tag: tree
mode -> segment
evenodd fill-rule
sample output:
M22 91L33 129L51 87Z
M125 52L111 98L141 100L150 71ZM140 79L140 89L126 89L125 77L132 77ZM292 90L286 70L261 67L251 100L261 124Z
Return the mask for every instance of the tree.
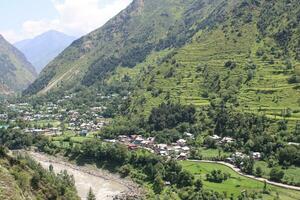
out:
M164 182L160 175L159 175L154 179L153 188L153 189L156 194L160 194L164 187Z
M49 166L49 170L52 174L54 171L54 169L52 164L50 164Z
M206 176L207 181L218 183L221 183L226 180L230 177L230 174L224 173L220 170L215 170L211 171L208 175L207 173Z
M196 180L194 186L195 184L195 189L196 191L200 191L203 187L203 184L201 180L202 179L198 179Z
M245 158L242 160L243 164L241 170L246 173L248 174L252 174L253 172L254 163L254 159L251 157L249 158Z
M184 170L179 173L178 184L179 187L183 187L192 186L193 182L193 180L194 176L189 172L185 170Z
M255 173L255 174L257 177L261 177L262 175L262 171L261 167L257 167Z
M278 182L282 182L281 181L284 176L284 172L278 168L273 168L270 173L270 180Z
M263 193L266 194L270 193L269 192L267 188L267 181L264 181Z
M96 200L96 196L94 194L92 190L92 188L90 188L88 193L87 200Z

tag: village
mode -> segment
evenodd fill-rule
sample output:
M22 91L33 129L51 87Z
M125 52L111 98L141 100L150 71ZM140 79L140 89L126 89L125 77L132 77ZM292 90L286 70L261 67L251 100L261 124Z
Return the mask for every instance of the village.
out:
M76 110L67 110L59 104L65 100L61 100L56 103L49 102L37 111L30 105L26 103L11 104L7 107L13 112L18 114L16 119L12 117L7 113L0 113L0 120L5 121L9 120L13 124L17 119L28 123L30 125L23 128L23 133L28 134L53 136L58 136L68 131L72 132L81 137L86 137L95 134L95 137L101 138L97 133L110 124L110 118L105 118L100 114L107 108L103 106L93 107L83 113ZM158 143L155 141L155 137L144 137L141 135L132 134L124 135L120 135L113 139L102 139L106 142L123 144L130 150L144 149L161 156L172 158L179 160L186 160L190 158L192 147L187 142L194 139L194 135L185 131L182 138L178 139L176 142L169 144ZM238 160L242 160L244 158L252 158L259 161L263 155L259 152L252 152L245 154L237 151L228 156L224 161L232 164L236 164ZM230 137L221 137L217 135L212 135L207 137L214 142L218 146L223 146L234 142L235 140ZM7 128L8 126L1 125L0 128ZM300 145L297 143L292 143L288 145ZM21 129L21 127L15 126L14 129ZM72 98L67 96L64 99ZM101 97L105 99L110 97Z
M58 101L57 104L50 102L47 103L37 111L31 105L26 103L11 104L7 107L12 111L18 114L17 118L10 119L10 123L21 120L30 124L26 127L23 130L25 134L56 136L62 135L64 132L69 131L76 133L79 137L86 137L92 133L96 133L106 126L110 124L110 119L102 117L101 114L107 107L93 107L83 113L76 110L68 110L59 105L67 99L73 98L70 96L65 96L64 99ZM156 143L155 137L150 137L146 138L141 135L120 135L116 138L112 139L104 139L105 142L123 144L130 150L144 149L161 156L173 158L179 160L186 160L190 157L191 147L188 145L188 141L194 139L194 135L190 133L186 132L182 135L185 137L178 139L175 143L167 144ZM237 159L251 156L258 161L262 155L258 152L252 152L249 156L239 152L235 152L224 161L234 164ZM218 145L228 144L234 142L234 139L230 137L221 137L217 135L210 136L208 137ZM0 114L0 120L4 121L8 120L9 116L6 112L5 113ZM110 98L112 97L101 96L101 98ZM13 129L22 129L17 126ZM62 120L65 123L61 123Z

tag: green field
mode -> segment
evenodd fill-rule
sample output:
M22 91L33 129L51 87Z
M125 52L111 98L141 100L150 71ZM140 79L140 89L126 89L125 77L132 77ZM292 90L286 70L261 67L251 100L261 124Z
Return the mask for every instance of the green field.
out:
M300 195L300 191L289 190L274 186L270 185L267 186L271 194L262 194L263 186L264 188L264 183L248 178L241 176L228 167L220 164L208 163L198 163L190 161L182 161L181 163L184 169L188 170L192 173L198 178L202 179L204 184L204 188L214 190L221 193L225 192L229 198L232 193L236 197L243 191L258 193L261 193L262 197L261 199L272 200L277 197L277 192L280 199L285 200L299 200ZM217 183L209 182L205 180L206 174L210 173L213 170L222 170L222 171L230 174L231 176L230 178L222 183Z
M281 169L284 171L285 175L283 179L284 182L291 182L291 181L296 183L300 183L300 178L299 173L300 175L300 168L298 167L292 166L287 169ZM261 168L263 172L263 177L268 178L269 178L269 174L271 170L271 168L269 168L267 163L264 161L257 161L255 164L254 168L258 167L262 167Z
M219 157L219 150L217 149L202 148L198 148L198 151L199 149L201 155L202 155L204 160L209 160L213 158ZM220 155L221 157L226 156L224 157L229 157L231 153L227 152L225 152L222 150L221 149Z
M82 136L80 136L74 132L70 131L66 131L63 135L51 137L53 144L54 144L59 147L64 148L65 148L69 147L69 143L71 142L79 144L81 144L85 141L94 138L94 137L93 133L88 134L86 137Z

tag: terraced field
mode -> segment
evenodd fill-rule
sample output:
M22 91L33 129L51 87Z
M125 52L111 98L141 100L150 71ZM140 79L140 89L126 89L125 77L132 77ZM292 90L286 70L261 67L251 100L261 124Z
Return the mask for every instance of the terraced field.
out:
M289 126L294 128L297 121L300 121L300 109L299 100L300 94L300 83L288 84L288 78L300 69L300 63L291 59L291 69L287 69L287 61L281 58L276 58L271 52L267 51L264 56L256 55L260 48L267 46L275 46L274 41L270 40L262 41L257 41L258 30L255 22L238 27L238 31L221 27L219 27L209 34L203 30L196 34L190 42L181 48L176 50L170 49L162 53L156 52L149 56L147 60L133 69L123 70L126 68L120 68L113 77L120 80L126 74L136 81L138 86L133 95L134 101L132 109L143 111L146 114L150 112L151 108L169 99L174 102L179 102L185 104L192 104L198 107L206 106L210 104L210 100L205 94L207 90L207 80L205 77L207 74L219 76L221 90L218 93L225 91L230 87L234 87L237 82L241 81L241 86L237 86L238 109L245 112L265 114L266 116L276 120L285 119L289 121ZM233 69L229 69L223 66L227 61L232 61L237 65ZM247 80L249 66L254 66L252 78ZM288 110L290 113L288 117L281 114ZM154 91L159 91L157 95L153 95ZM164 62L157 61L165 58Z

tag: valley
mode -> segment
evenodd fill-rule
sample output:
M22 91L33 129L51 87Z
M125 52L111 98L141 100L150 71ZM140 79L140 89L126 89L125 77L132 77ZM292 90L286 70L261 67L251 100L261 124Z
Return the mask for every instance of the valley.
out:
M49 27L80 35L77 40L60 31L50 30L43 33L34 29L38 34L30 39L15 43L21 52L0 36L0 173L4 181L0 182L0 197L9 199L58 200L166 200L300 200L300 4L298 0L149 0L136 0L128 1L127 7L97 26L102 10L111 9L112 1L64 1L51 1L60 17ZM60 14L76 7L78 11L67 15ZM91 16L77 31L71 30ZM15 196L5 192L7 187L9 191L16 191ZM67 23L74 22L64 27L62 22ZM20 154L27 151L31 156ZM41 26L43 22L30 25Z

